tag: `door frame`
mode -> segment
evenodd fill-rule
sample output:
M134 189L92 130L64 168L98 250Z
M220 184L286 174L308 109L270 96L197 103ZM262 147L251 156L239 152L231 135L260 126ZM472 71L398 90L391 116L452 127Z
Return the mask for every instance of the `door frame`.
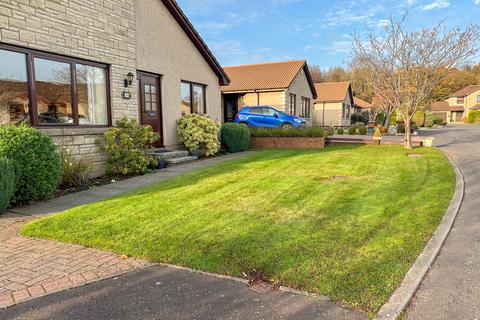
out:
M142 78L143 76L157 79L158 94L157 95L157 104L158 108L157 115L157 119L159 126L159 130L160 138L156 145L159 147L164 147L163 119L162 92L161 81L162 75L143 71L137 70L138 88L138 95L139 99L138 99L140 122L143 126L144 120L144 115L143 111L144 101L144 96L142 93Z
M224 94L223 97L223 101L224 111L223 109L224 115L224 123L226 123L228 122L227 111L227 101L229 100L234 101L234 106L232 122L234 122L235 118L235 115L239 112L239 108L238 104L239 100L239 95L237 94Z

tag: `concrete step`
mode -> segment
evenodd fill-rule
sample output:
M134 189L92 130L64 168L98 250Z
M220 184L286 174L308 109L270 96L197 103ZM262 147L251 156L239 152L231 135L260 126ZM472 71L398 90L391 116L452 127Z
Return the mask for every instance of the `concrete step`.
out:
M170 159L177 158L186 157L189 155L188 151L177 150L177 151L158 152L155 153L155 156L160 157L158 156L163 156L165 160Z
M197 160L199 158L196 156L183 156L185 157L180 157L170 158L166 159L167 164L170 165L174 165L183 163Z

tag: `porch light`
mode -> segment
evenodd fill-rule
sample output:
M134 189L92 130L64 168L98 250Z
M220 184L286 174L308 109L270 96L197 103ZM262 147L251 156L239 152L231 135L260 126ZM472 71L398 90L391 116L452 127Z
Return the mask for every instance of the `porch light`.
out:
M131 72L130 72L126 75L126 79L124 79L124 86L127 87L132 85L134 78L134 74Z

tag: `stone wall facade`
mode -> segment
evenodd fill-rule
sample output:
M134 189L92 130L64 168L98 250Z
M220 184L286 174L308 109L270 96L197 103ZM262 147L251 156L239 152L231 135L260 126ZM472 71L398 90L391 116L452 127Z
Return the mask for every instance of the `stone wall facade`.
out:
M131 99L122 99L122 93L125 89L123 81L129 72L136 73L136 26L134 4L133 0L0 0L0 42L4 43L61 55L93 61L109 65L111 109L113 122L124 117L133 118L139 118L136 81L128 90L131 94ZM106 128L41 128L43 132L49 134L58 145L69 150L75 158L90 158L95 165L95 171L97 175L103 173L105 165L105 157L96 149L95 140Z
M101 136L105 132L106 128L59 128L57 129L41 129L39 130L46 133L52 138L53 142L60 146L60 148L64 150L70 154L73 160L78 160L82 159L91 161L93 167L92 176L94 177L102 175L106 172L106 155L98 150L97 141Z

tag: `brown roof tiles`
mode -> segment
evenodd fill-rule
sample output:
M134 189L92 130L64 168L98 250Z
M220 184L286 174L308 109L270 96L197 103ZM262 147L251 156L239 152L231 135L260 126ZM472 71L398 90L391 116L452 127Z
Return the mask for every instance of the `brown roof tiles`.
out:
M308 80L314 96L316 96L316 94L308 67L305 60L292 60L288 61L234 66L223 67L231 81L229 85L223 86L221 87L222 92L243 92L259 90L268 90L287 89L290 85L300 70L304 68Z
M372 108L372 104L369 103L357 97L354 97L353 100L354 100L354 104L359 107L363 109L368 109Z
M427 107L427 110L434 112L435 111L463 111L463 106L450 106L448 102L446 101L438 101L431 103L429 107Z
M350 82L326 82L322 83L315 83L315 89L316 87L318 98L314 101L319 102L337 102L344 101L349 90L350 86Z
M480 85L470 85L457 91L451 94L449 97L464 97L469 95L475 92L476 91L480 90Z

